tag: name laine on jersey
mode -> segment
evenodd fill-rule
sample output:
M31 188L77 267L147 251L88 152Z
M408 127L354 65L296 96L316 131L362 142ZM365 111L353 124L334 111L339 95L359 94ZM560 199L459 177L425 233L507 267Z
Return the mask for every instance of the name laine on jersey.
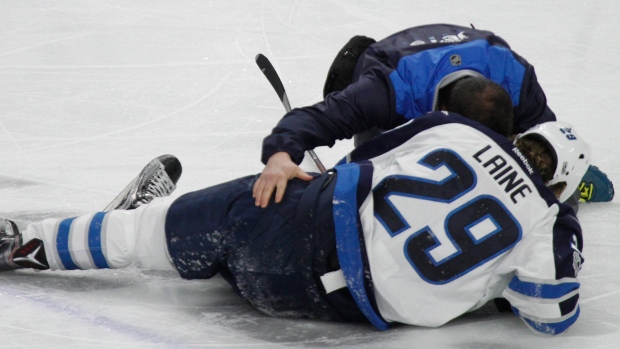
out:
M487 145L474 154L473 157L478 163L480 163L498 184L503 187L504 191L509 195L513 203L517 203L519 197L524 198L532 191L528 184L524 183L524 179L519 176L519 172L510 165L502 155L497 148L492 150L492 145Z

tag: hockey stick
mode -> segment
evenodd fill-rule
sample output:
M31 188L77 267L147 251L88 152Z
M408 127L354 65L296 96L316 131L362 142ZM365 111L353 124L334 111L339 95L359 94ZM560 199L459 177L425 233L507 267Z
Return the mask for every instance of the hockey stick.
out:
M255 58L256 63L268 80L274 89L281 101L287 113L292 109L291 108L285 89L275 69L267 57L259 53ZM307 152L314 162L317 167L321 173L325 173L326 169L318 157L313 150L308 150Z

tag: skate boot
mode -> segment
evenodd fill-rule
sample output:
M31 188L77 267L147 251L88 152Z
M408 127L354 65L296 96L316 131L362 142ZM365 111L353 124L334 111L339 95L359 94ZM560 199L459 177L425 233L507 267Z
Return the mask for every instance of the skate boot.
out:
M32 239L22 246L22 237L17 226L13 221L5 219L0 219L0 271L6 271L24 268L30 268L42 270L49 269L42 240L37 239Z
M178 159L171 155L163 155L154 159L146 165L140 173L104 210L104 212L119 209L127 210L136 208L151 201L156 197L164 197L170 195L176 188L176 184L182 173L182 168Z

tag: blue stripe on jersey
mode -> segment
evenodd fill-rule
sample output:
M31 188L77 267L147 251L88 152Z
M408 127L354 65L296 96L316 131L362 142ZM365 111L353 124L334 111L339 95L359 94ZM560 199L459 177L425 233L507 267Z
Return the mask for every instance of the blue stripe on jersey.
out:
M554 335L563 333L572 325L576 322L580 314L580 308L579 305L573 315L562 321L553 323L536 321L523 317L516 308L512 308L513 312L524 320L528 326L537 331L546 334L550 334Z
M101 232L103 221L106 215L103 211L95 214L90 223L88 233L88 244L90 252L93 262L97 268L110 268L102 251Z
M510 281L509 287L511 290L529 297L547 299L556 299L564 296L580 288L580 282L568 282L555 285L539 283L535 283L522 281L516 276Z
M364 272L364 265L362 259L362 247L360 243L358 222L357 191L360 172L360 165L352 163L335 167L338 173L334 192L333 211L337 244L338 259L347 284L355 301L362 312L374 326L381 330L388 330L388 324L376 313L371 304L365 287Z
M396 112L408 119L413 119L433 109L434 90L438 83L447 75L456 71L467 69L475 71L499 84L509 92L514 107L520 104L521 87L525 73L525 68L513 55L509 49L503 47L490 45L487 40L475 40L470 42L458 45L452 45L426 50L401 58L396 69L389 76L395 90ZM459 55L461 64L451 65L451 57Z
M64 220L59 224L57 237L56 240L56 248L61 262L66 270L74 270L79 268L74 262L71 256L69 248L69 242L71 226L75 218L69 218Z

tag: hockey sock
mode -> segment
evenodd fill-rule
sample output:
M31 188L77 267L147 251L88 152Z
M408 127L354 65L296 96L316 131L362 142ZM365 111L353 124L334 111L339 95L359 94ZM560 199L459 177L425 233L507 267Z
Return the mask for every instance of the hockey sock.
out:
M166 242L164 227L166 213L173 199L168 197L156 199L151 203L134 210L116 210L109 212L99 212L66 219L47 219L41 222L29 225L23 232L23 239L24 243L34 238L41 239L44 243L47 259L51 270L97 269L108 268L123 268L135 263L139 268L154 270L176 270L169 258Z

